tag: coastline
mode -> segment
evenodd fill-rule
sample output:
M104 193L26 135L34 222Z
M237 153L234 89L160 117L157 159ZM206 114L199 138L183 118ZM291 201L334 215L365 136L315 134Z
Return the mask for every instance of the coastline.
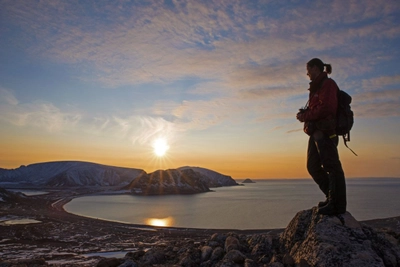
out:
M33 259L40 258L59 264L70 264L85 265L89 261L95 262L102 258L102 253L115 252L127 253L131 251L144 250L172 244L177 247L184 247L187 242L194 243L200 243L210 238L212 234L226 234L234 232L239 235L268 235L277 236L285 229L266 229L248 230L226 229L209 229L162 227L109 221L77 215L65 211L64 205L76 197L98 194L99 192L88 192L84 190L62 191L52 192L48 194L24 197L16 205L1 206L0 217L25 218L39 221L41 223L8 225L0 224L0 231L4 234L0 242L0 258L4 261L17 261L27 258ZM400 216L388 218L376 219L361 222L373 228L382 229L396 233L400 236Z
M222 234L232 232L248 235L266 233L278 234L282 229L241 230L231 229L206 229L163 227L109 221L72 214L64 210L64 205L76 197L96 194L100 192L88 192L83 190L75 191L58 191L43 195L28 196L20 199L17 203L6 205L0 201L0 219L8 218L12 220L19 219L29 219L39 221L39 223L23 224L10 224L0 223L0 231L2 235L0 242L0 262L5 261L18 262L22 260L42 258L59 266L64 264L89 265L103 257L98 253L115 252L127 253L131 251L146 250L170 243L184 247L187 242L194 243L203 242L215 233Z

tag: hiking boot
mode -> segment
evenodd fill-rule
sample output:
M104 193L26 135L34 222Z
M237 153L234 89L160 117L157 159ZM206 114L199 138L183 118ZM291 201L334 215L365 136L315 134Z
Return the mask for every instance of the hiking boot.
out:
M346 212L346 208L345 207L343 208L336 206L336 214L344 214Z
M322 201L318 203L318 208L322 207L328 204L329 202L329 200L327 199L324 201Z
M332 202L328 202L328 204L322 207L319 207L318 209L318 213L324 215L334 215L338 214L334 203Z

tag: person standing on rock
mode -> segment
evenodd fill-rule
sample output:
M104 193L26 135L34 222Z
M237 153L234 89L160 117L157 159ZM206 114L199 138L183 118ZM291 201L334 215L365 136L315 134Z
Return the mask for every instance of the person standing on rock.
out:
M326 197L325 201L318 203L318 213L325 215L334 215L346 212L346 189L345 178L337 150L338 140L335 130L337 106L337 94L339 89L335 81L329 78L327 74L331 74L332 68L330 64L324 64L319 58L314 58L309 61L306 66L308 75L311 81L309 91L309 99L304 109L300 109L296 116L299 121L304 123L304 132L309 135L307 155L307 170Z

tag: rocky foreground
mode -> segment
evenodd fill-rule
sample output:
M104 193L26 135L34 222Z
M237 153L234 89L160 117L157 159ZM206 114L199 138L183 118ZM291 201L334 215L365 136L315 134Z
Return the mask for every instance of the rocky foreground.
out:
M318 214L315 208L298 212L285 229L250 231L161 228L118 223L86 218L67 213L61 207L75 195L79 195L85 192L61 192L38 196L27 197L20 195L12 195L12 202L8 201L9 194L4 193L0 204L0 217L34 219L41 222L34 224L12 225L0 224L0 266L184 266L283 266L400 266L400 217L364 222L359 222L348 212L340 216L323 216Z

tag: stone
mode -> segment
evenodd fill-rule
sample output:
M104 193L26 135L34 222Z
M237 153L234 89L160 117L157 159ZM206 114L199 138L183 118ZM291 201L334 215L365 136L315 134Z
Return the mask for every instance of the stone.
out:
M246 256L239 251L237 250L231 250L224 256L223 261L238 263L244 263Z
M236 237L232 236L228 236L225 241L225 252L229 252L231 250L239 250L240 246L239 240Z
M224 244L224 243L226 239L226 235L216 233L212 235L210 239L210 241L214 241L220 244Z
M218 247L214 249L210 258L211 261L216 261L222 259L224 255L224 250L220 247Z
M383 238L379 240L379 235L371 229L365 229L356 221L352 215L348 212L341 216L326 216L318 214L316 206L314 209L298 212L280 237L281 249L290 255L296 264L300 264L305 265L304 261L311 266L350 266L354 267L377 266L385 266L385 256L388 264L397 264L400 259L400 248L392 246L390 242Z
M210 258L213 251L213 249L209 246L203 246L201 249L201 260L202 262L206 261Z
M146 264L161 264L165 262L165 257L164 253L160 250L155 249L151 249L145 253L142 259L142 261Z
M193 260L192 260L190 256L186 256L182 258L179 263L179 266L183 266L188 267L193 266L197 266Z
M251 255L257 257L263 256L263 262L269 262L273 254L272 250L273 244L273 237L269 235L254 235L249 238L247 242L249 246L250 252L251 250Z

